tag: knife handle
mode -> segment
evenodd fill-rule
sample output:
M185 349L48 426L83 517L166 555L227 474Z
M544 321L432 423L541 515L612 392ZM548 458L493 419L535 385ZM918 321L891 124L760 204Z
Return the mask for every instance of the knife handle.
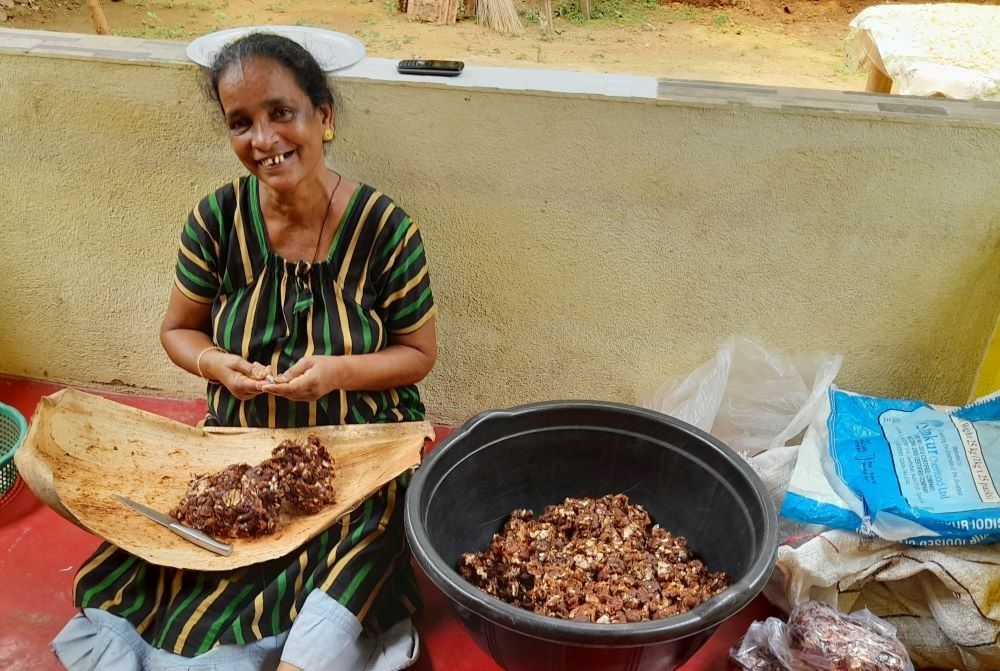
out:
M228 556L232 554L233 546L229 544L223 543L200 531L177 523L171 523L168 526L172 531L189 541L205 549L217 554L224 556Z

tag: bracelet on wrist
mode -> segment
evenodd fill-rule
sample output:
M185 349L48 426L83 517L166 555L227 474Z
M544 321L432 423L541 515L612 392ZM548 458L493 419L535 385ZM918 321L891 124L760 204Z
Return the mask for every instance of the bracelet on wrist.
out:
M218 346L213 345L205 348L198 355L196 361L196 368L199 376L205 379L209 379L202 370L201 365L202 359L205 354L211 351L217 351L225 353L226 350Z

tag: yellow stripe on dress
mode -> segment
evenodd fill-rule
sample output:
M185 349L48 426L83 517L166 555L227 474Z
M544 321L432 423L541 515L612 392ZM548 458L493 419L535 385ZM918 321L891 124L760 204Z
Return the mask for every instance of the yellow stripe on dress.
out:
M166 569L159 567L157 586L154 602L149 614L144 619L136 628L140 634L146 631L155 619L159 611L160 604L165 590L165 573Z
M196 221L206 234L208 238L212 243L214 252L217 259L220 255L220 249L219 244L209 230L197 207L193 211L194 217Z
M182 586L182 571L176 571L172 580L170 590L170 596L168 600L166 610L169 611L172 609L174 601L179 593Z
M351 513L345 513L340 519L341 530L340 537L333 549L328 554L325 561L326 563L326 568L328 569L335 563L339 547L348 537L350 529L350 517Z
M293 594L297 597L301 592L304 579L304 574L307 568L308 562L308 554L306 551L302 551L299 556L299 570L295 581ZM291 619L294 621L298 612L296 603L293 601L290 612Z
M356 616L359 621L363 622L376 597L379 593L387 579L394 573L396 563L406 550L405 543L393 557L388 568L370 591L369 596Z
M213 403L212 408L214 410L214 414L216 418L221 417L221 399L222 395L220 392L219 388L216 388L213 395L211 399Z
M80 580L99 566L111 556L117 549L114 545L109 544L108 547L97 556L86 562L81 568L74 579L73 589L75 594L77 592Z
M350 563L353 558L382 535L387 527L395 507L396 495L396 482L391 480L387 497L387 507L379 522L378 527L365 537L341 559L336 563L322 585L322 590L327 592L340 574Z
M400 289L387 297L382 304L382 308L387 308L393 303L406 297L406 295L424 279L428 273L427 265L424 265L419 272Z
M438 309L437 305L435 304L417 322L405 328L392 330L391 332L395 334L399 334L403 335L415 332L431 319L437 315Z
M307 325L306 332L306 346L304 351L303 358L311 356L315 350L315 346L313 334L313 325L314 307L312 303L308 309L306 316ZM317 421L317 401L308 401L308 417L307 422L308 426L315 426Z
M241 209L241 200L239 197L239 179L237 178L233 183L235 194L236 208L234 216L234 226L241 254L243 264L244 276L247 286L253 281L252 266L250 261L243 219Z
M276 428L276 397L272 394L267 394L268 410L268 428ZM278 299L280 307L280 313L286 329L289 330L284 308L286 297L287 282L280 282ZM275 376L285 371L277 370L280 360L281 346L275 346L270 365Z
M228 299L227 294L220 293L217 298L219 302L219 307L213 325L213 334L220 334L220 324L227 307ZM217 345L219 344L213 337L213 344Z
M372 208L382 194L378 191L374 191L368 200L359 218L359 223L356 227L346 252L337 281L340 287L345 287L347 275L352 265L353 256L356 249L359 238Z
M369 250L368 257L363 265L355 296L355 302L361 306L369 266L372 256L376 251L374 243ZM375 233L372 239L377 241L387 222L391 214L396 208L395 203L390 202L388 206L380 219Z
M274 394L267 394L268 410L268 422L267 426L270 428L276 428L276 398ZM278 367L280 355L280 346L274 348L270 364L271 369L274 375L279 375Z
M259 306L262 288L265 283L261 277L261 280L256 282L249 299L248 304L248 309L244 324L244 333L241 345L241 356L245 359L249 361L249 351L251 334L254 330L255 317Z
M228 580L222 579L214 591L208 596L200 601L192 614L187 620L173 646L173 652L180 655L190 633L208 610L208 609L231 584Z
M259 623L263 613L264 603L264 593L262 592L257 595L254 601L254 618L251 625L251 629L258 641L264 638L260 629Z
M378 407L376 402L369 393L362 393L361 398L371 409L373 414L378 413Z
M174 281L175 285L184 296L193 301L202 304L209 305L213 302L214 298L206 298L190 292L180 281L176 276Z
M211 275L212 273L204 259L191 252L185 245L181 244L179 248L182 254L189 260L205 272Z
M345 300L338 286L335 290L338 315L341 330L344 340L344 355L351 355L353 346L346 308ZM348 406L346 390L341 389L339 392L339 424L346 424Z
M114 598L106 601L98 608L101 610L107 610L122 603L124 592L136 579L140 571L138 570L133 570L131 576L128 580L117 592Z
M393 267L401 254L417 231L416 226L411 226L407 231L402 242L398 245L396 249L388 259L384 267L380 272L383 274Z

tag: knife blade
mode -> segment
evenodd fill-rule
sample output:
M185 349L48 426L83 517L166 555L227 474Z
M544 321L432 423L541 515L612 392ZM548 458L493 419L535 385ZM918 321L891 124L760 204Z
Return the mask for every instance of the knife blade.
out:
M154 509L120 495L114 494L114 498L129 508L166 527L178 535L192 543L212 552L224 556L230 556L233 549L232 545L221 542L199 530L183 525L173 518Z

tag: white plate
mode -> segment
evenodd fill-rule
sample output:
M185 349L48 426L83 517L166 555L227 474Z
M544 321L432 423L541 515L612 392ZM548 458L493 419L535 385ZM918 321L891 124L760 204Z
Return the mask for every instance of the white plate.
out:
M347 67L361 60L365 55L365 47L363 43L351 36L338 32L323 29L301 26L262 25L228 29L211 33L200 37L189 43L186 49L187 56L193 61L205 67L210 66L219 50L227 44L248 34L257 32L277 34L293 40L309 51L316 59L322 69L327 72Z

